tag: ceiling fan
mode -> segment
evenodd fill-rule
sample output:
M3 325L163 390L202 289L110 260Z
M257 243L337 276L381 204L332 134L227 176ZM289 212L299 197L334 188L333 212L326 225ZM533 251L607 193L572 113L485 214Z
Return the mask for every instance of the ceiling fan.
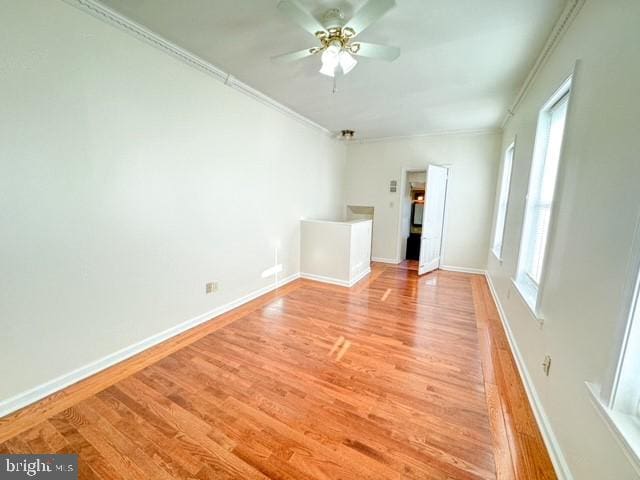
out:
M395 0L368 0L366 4L356 12L352 18L345 22L343 13L338 9L330 9L322 17L322 22L318 20L294 0L281 0L277 6L278 10L308 32L316 37L321 45L272 57L273 62L289 62L299 60L317 54L321 54L322 67L319 72L330 77L335 77L336 72L340 71L344 74L348 73L356 66L357 62L353 55L389 61L395 60L400 54L400 49L396 47L355 41L355 37L380 18L395 6Z

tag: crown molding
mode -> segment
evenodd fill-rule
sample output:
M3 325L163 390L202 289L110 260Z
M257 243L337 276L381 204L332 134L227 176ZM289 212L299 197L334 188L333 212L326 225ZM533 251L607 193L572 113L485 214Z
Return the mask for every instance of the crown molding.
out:
M443 130L419 134L400 136L372 137L355 139L351 141L346 141L347 144L361 144L385 142L391 142L409 140L423 138L427 137L448 136L483 135L497 134L502 133L502 128L487 128L485 129L470 129L448 130Z
M132 20L118 13L96 0L62 0L67 3L117 28L207 74L226 85L283 114L330 137L334 137L334 133L236 78L211 63L180 47ZM583 5L586 0L570 0L554 27L545 45L519 91L500 128L488 129L439 131L413 135L401 136L376 137L357 139L352 143L366 143L394 141L433 136L484 134L499 133L516 111L529 90L534 79Z
M560 40L578 14L586 0L569 0L562 13L558 19L536 61L528 74L515 99L510 108L509 108L501 126L503 130L510 119L515 113L530 89L536 77L548 59L559 43Z
M110 8L95 0L62 0L67 4L71 5L125 32L205 73L226 85L271 108L303 124L313 128L330 137L332 132L306 117L296 112L261 92L244 83L221 69L188 51L178 46L134 21L116 12Z

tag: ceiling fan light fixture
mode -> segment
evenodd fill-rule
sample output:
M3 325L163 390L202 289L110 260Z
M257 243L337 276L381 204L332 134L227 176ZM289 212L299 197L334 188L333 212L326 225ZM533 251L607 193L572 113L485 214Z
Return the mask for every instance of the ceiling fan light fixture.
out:
M320 69L320 73L332 77L335 75L335 71L340 62L339 56L341 47L337 42L329 45L322 54L321 58L322 64L322 68Z
M364 0L364 4L349 20L345 22L344 14L338 9L329 9L320 21L306 9L300 6L297 0L279 0L277 9L315 37L320 44L314 47L275 56L271 60L281 63L299 60L317 54L321 56L322 66L319 72L324 75L334 78L334 94L336 90L335 73L348 74L358 63L354 56L360 56L388 61L394 61L399 55L401 50L397 47L354 41L357 35L378 20L396 5L396 0Z
M323 63L331 63L337 66L338 60L338 56L342 47L336 42L329 45L322 54L321 58Z
M327 63L323 63L321 68L318 72L322 74L330 77L334 77L335 75L335 71L336 67L335 65L331 65Z
M350 53L343 49L339 54L339 62L343 72L343 74L347 74L357 65L357 61Z
M339 138L346 141L350 141L354 139L355 131L349 129L341 130L341 131L339 135Z

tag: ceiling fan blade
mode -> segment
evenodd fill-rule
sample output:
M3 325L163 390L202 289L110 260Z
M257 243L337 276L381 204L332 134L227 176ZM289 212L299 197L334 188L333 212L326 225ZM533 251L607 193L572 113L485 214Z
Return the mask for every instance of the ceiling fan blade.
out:
M355 32L354 36L359 34L369 26L380 18L396 5L395 0L370 0L361 8L355 14L347 23L343 28L350 28Z
M353 54L360 56L377 59L380 59L388 61L394 61L400 54L400 48L392 46L381 45L363 42L355 42L351 44L354 47L359 44L359 49Z
M313 17L309 12L304 9L294 0L283 0L278 3L277 8L281 13L287 16L298 25L311 34L315 36L317 31L325 31L325 29L320 22Z
M307 48L302 50L286 53L279 55L271 57L271 61L278 63L286 63L302 59L312 55L316 53L313 48Z

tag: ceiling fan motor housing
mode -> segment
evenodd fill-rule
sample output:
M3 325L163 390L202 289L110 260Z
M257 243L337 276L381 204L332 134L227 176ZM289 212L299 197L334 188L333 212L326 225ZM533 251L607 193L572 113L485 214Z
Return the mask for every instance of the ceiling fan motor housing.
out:
M327 30L332 29L340 29L344 24L344 15L340 9L334 8L335 9L330 9L323 14L322 19L322 24Z

